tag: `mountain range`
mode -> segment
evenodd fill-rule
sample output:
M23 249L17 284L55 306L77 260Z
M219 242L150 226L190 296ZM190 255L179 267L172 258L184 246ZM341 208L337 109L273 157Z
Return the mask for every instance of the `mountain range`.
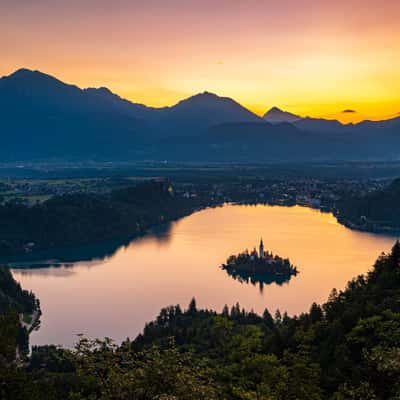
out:
M302 119L303 118L295 114L288 112L282 110L277 107L273 107L267 111L264 115L263 117L266 121L271 123L274 124L285 122L292 123L296 122Z
M131 102L120 97L104 87L83 89L63 82L42 72L22 69L0 79L0 156L3 161L68 160L138 161L145 160L248 162L337 160L392 160L400 158L400 117L382 121L366 121L356 124L342 124L338 121L312 118L304 118L273 107L261 118L232 99L205 92L189 97L170 107L156 108Z

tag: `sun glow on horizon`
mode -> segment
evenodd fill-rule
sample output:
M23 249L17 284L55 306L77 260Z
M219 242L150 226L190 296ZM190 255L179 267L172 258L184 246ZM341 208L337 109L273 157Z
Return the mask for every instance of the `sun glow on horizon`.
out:
M64 81L83 87L105 86L122 97L151 106L169 106L194 94L207 90L222 96L231 97L258 115L263 115L270 107L275 106L299 115L335 119L345 122L357 122L363 119L387 119L400 113L400 26L400 2L388 0L383 4L377 0L370 0L367 8L362 0L339 0L333 4L315 0L283 1L279 3L264 1L233 2L229 0L194 2L150 0L146 3L116 0L113 6L102 0L71 1L67 4L46 0L24 4L6 0L0 3L0 48L2 56L0 75L6 75L23 66L51 74ZM352 109L355 113L341 113Z

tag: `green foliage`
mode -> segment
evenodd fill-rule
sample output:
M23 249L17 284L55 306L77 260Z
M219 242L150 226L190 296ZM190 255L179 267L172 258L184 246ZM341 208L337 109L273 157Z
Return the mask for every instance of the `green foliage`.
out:
M0 266L0 313L2 313L9 309L12 309L21 313L32 313L36 306L36 301L35 297L32 292L27 291L22 289L19 283L15 281L9 269Z
M132 351L128 342L119 348L108 339L94 341L83 338L77 345L76 352L72 353L72 359L76 367L76 371L81 383L79 391L70 393L70 399L97 399L101 400L122 399L136 399L140 400L161 399L180 399L185 400L208 399L212 400L217 398L216 388L209 376L209 371L199 363L194 363L189 353L180 354L172 341L167 349L160 349L154 346L139 352Z
M143 334L135 340L134 345L142 348L155 342L164 344L163 338L173 336L182 350L191 348L202 359L211 360L217 366L215 380L223 383L224 390L228 398L239 399L245 398L298 399L328 398L334 395L338 399L375 398L379 399L394 398L399 394L400 366L400 258L399 243L396 243L391 254L382 256L377 261L373 270L365 277L361 276L350 281L346 289L340 292L333 290L327 303L322 306L313 303L309 313L292 318L277 311L274 321L267 309L262 318L240 309L239 305L233 306L230 312L225 308L221 314L200 310L195 313L168 314L170 318L148 324ZM275 381L277 375L282 389ZM263 370L266 365L270 375Z
M9 363L15 359L16 355L16 351L18 343L19 329L20 329L19 322L18 314L12 310L8 310L0 313L0 365L4 364Z
M221 313L198 309L194 298L185 311L178 306L171 306L162 310L156 320L146 325L143 333L132 342L127 341L118 346L109 339L95 341L82 338L73 352L52 346L34 348L28 368L15 370L10 367L2 375L0 387L5 398L20 399L116 400L135 399L165 399L288 400L394 400L400 398L400 250L397 242L391 254L381 256L368 276L354 278L343 291L333 290L324 306L313 304L308 312L292 318L277 311L274 319L266 309L262 317L244 310L237 303L230 310L225 306Z
M19 283L15 281L11 273L8 269L0 267L0 365L5 365L10 363L15 360L18 351L19 355L22 356L28 353L28 334L25 328L21 325L19 315L25 313L30 314L40 306L32 293L22 289Z

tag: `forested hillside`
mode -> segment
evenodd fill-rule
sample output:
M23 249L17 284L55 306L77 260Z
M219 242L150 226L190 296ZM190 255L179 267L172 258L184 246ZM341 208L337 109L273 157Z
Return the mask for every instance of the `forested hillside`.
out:
M321 399L349 400L396 399L400 397L400 243L396 242L390 255L381 255L368 275L354 278L343 291L333 290L327 302L321 306L313 304L308 312L292 318L278 312L273 318L267 309L262 316L244 310L237 305L220 313L197 309L195 299L184 312L179 306L164 308L157 319L147 325L143 333L132 342L128 340L118 347L108 339L101 341L81 340L74 352L51 347L34 348L30 365L27 369L2 369L0 389L4 398L23 399L236 399L300 400Z
M359 197L345 198L338 202L337 206L338 212L338 216L340 221L354 226L360 228L373 231L386 230L400 230L400 179L396 179L390 186L383 190L374 192L363 197Z
M39 305L33 293L27 291L22 289L19 283L16 282L7 268L0 268L0 365L9 363L15 360L17 353L17 347L20 355L28 352L28 332L22 325L20 321L20 316L26 315L31 316L35 309L39 310Z
M121 239L134 236L142 233L151 226L172 220L188 214L201 204L199 200L188 199L174 196L173 190L168 182L151 181L128 188L115 190L106 194L80 193L56 196L44 202L31 207L13 202L0 206L0 256L33 253L38 250L73 245L79 245L115 239Z
M22 289L19 283L14 280L9 270L5 268L0 268L0 312L3 312L11 308L15 310L20 313L32 313L36 305L35 301L35 297L32 293Z

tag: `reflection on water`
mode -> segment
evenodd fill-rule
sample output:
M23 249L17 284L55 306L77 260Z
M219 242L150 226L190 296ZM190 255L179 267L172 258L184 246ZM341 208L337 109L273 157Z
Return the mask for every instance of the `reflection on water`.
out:
M175 222L170 222L161 225L153 229L145 236L128 239L110 241L83 246L75 247L68 247L59 249L55 249L16 256L4 257L0 259L0 264L15 269L24 269L24 274L30 274L32 270L50 267L61 267L65 268L74 266L78 263L85 262L85 265L90 266L101 264L114 255L119 249L128 247L133 239L137 242L151 236L161 244L167 244L170 238L171 228Z
M40 299L43 313L40 331L32 333L32 344L52 343L72 346L76 339L76 334L83 333L92 337L111 337L118 341L135 336L143 329L145 323L155 318L161 307L177 303L186 306L194 295L199 306L221 310L225 304L231 305L239 302L243 307L262 313L267 306L272 313L277 309L293 314L308 310L312 302L324 302L333 287L343 288L349 279L368 270L382 251L389 251L396 238L353 231L338 224L332 215L301 207L243 206L226 205L220 208L203 210L128 243L98 245L50 255L49 259L56 259L56 267L13 270L15 277L26 288L35 292ZM300 274L283 285L271 283L259 290L259 285L245 284L231 278L219 267L230 254L235 254L244 248L250 248L263 236L266 250L287 257L298 267Z
M293 275L286 276L280 275L282 276L275 276L270 274L264 273L250 273L241 271L233 270L224 270L228 275L239 282L243 284L250 284L254 286L258 286L261 293L262 293L264 289L264 285L268 285L274 283L278 285L282 285L289 282Z

